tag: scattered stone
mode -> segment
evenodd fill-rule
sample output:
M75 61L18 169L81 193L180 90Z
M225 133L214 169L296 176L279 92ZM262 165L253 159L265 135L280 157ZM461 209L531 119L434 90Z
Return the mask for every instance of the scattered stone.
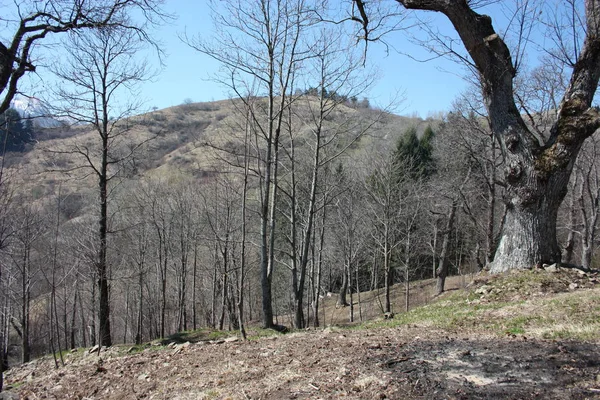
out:
M580 287L579 286L577 283L573 282L574 283L569 284L569 288L570 290L574 290Z
M141 374L136 378L140 381L148 380L149 376L147 374L143 373L144 374Z
M559 272L559 268L556 263L550 265L549 266L544 268L545 270L545 271L554 273Z
M483 295L487 294L491 292L491 287L487 285L483 285L475 291L476 294L480 294Z
M239 341L239 337L235 336L231 336L233 337L229 337L223 340L226 342L229 343Z
M384 313L384 319L386 320L393 319L394 317L394 313L392 312L388 312Z
M94 345L90 350L89 348L88 354L92 354L96 352L97 353L100 347L98 346L100 345Z

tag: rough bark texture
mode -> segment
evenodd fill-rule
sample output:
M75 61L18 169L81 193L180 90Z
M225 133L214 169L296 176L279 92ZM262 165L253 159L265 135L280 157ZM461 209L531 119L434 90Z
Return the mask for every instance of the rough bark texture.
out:
M551 130L551 135L545 143L540 143L525 124L515 104L513 83L516 73L508 47L495 31L490 17L476 13L465 0L397 0L407 8L440 12L447 16L455 28L479 73L485 104L489 115L492 131L499 141L505 165L504 175L507 186L507 214L500 241L490 270L495 273L517 268L530 268L536 264L558 262L562 256L556 238L556 221L557 211L567 191L567 186L574 162L584 140L600 126L599 112L590 106L597 87L600 74L600 1L585 1L587 23L586 37L579 58L574 67L569 86L560 105L556 121ZM362 0L354 0L360 10L364 9Z

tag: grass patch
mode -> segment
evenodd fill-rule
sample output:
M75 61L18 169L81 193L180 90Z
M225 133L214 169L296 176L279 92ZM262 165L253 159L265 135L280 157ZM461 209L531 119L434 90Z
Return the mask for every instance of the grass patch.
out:
M600 288L571 291L563 291L569 284L569 275L534 271L524 271L489 278L470 288L443 295L431 304L416 308L406 313L396 314L394 319L386 320L380 319L364 323L348 329L393 328L412 325L428 327L466 334L489 334L503 336L507 334L528 336L553 339L600 340Z
M247 340L257 340L262 338L282 335L283 334L272 329L257 328L253 328L248 332L247 336Z

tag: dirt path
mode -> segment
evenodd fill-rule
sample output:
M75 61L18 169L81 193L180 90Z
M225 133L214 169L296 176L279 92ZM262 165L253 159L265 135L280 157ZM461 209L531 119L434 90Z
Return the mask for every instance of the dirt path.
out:
M296 333L246 342L232 341L211 344L203 343L149 348L140 353L123 356L105 352L100 362L96 355L70 355L67 366L55 371L49 359L12 370L7 376L9 384L18 384L12 391L27 399L307 399L535 399L587 399L600 398L600 348L598 344L523 339L519 337L466 339L414 326L409 328L350 331L333 329Z

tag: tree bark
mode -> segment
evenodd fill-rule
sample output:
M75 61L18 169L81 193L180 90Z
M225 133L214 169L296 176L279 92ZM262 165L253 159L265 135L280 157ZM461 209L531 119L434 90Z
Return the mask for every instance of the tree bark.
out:
M448 272L448 258L450 237L453 229L455 216L458 205L458 201L454 199L451 206L446 222L441 250L438 267L436 271L437 282L436 287L436 294L438 295L443 294L445 282Z
M337 307L345 307L349 305L346 298L348 289L348 274L347 270L349 267L345 261L344 266L342 272L342 283L338 297L337 303Z
M549 138L542 145L528 128L515 104L513 84L516 73L508 47L495 31L490 17L476 13L466 0L455 1L443 0L397 0L407 8L441 12L447 16L458 33L479 74L486 108L488 112L492 131L499 141L505 165L504 171L508 203L506 219L499 244L490 269L493 274L512 269L530 268L541 263L560 262L561 256L556 237L556 220L558 208L567 191L567 186L574 162L584 140L596 131L600 124L599 112L591 106L600 75L600 1L586 0L586 37L578 59L573 68L570 84L565 93ZM360 9L364 10L363 1L355 0Z

